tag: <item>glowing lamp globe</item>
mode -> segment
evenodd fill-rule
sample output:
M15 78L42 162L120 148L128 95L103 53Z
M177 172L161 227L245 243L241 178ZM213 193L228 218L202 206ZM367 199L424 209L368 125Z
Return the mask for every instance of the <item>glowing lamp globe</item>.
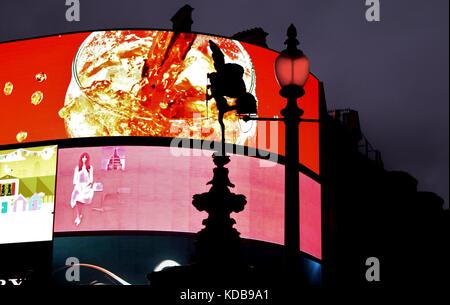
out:
M309 68L310 64L308 59L301 50L297 49L299 42L296 37L298 32L292 24L288 29L287 34L288 38L285 43L288 47L280 53L275 62L275 73L277 81L281 87L292 85L303 87L306 82L309 75Z

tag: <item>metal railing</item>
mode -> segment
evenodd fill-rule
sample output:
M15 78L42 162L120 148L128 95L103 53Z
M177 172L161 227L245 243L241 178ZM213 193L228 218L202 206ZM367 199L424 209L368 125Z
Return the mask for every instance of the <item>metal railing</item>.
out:
M353 132L358 141L357 145L358 151L370 160L374 161L379 166L383 167L383 163L380 151L374 148L368 140L366 136L362 132L360 126L358 112L354 110L349 108L343 109L337 109L329 110L328 113L333 119L338 120L346 127L349 128L349 132Z

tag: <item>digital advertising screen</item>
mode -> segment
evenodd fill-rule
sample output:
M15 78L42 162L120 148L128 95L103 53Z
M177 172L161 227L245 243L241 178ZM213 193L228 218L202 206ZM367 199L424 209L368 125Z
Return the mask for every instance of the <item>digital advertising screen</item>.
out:
M274 75L274 63L278 53L269 49L227 38L201 34L153 30L116 30L68 34L4 43L0 44L0 58L4 59L0 73L0 104L14 105L21 116L4 116L0 144L85 137L118 136L150 136L188 138L220 141L221 133L218 121L218 110L214 99L206 99L210 93L208 73L214 72L215 68L209 41L213 41L223 53L225 63L234 63L240 65L243 71L242 77L246 91L256 97L258 117L281 117L280 111L285 105L285 100L279 94L279 86ZM284 156L284 124L280 122L251 121L245 122L234 110L225 113L224 118L226 142L256 148ZM319 122L308 122L300 125L299 147L301 163L315 174L319 174ZM298 104L304 111L303 119L318 119L319 99L319 80L311 73L305 85L305 94ZM229 105L236 104L236 98L226 98ZM33 61L28 60L33 53ZM47 122L42 125L35 122Z
M0 70L0 104L13 105L20 116L3 116L0 140L1 146L34 145L44 142L59 145L45 147L7 150L2 155L2 210L1 233L0 243L25 242L35 240L52 240L52 276L56 282L67 284L66 271L69 258L76 258L83 271L83 281L76 284L147 284L143 270L150 272L170 266L189 264L193 260L195 235L204 228L202 222L208 215L195 209L192 203L193 195L209 191L214 167L211 156L219 148L222 135L219 120L219 109L211 88L212 75L216 70L216 59L211 48L213 44L219 48L225 62L239 65L242 69L242 80L246 92L254 97L258 111L251 116L278 119L287 102L280 95L273 69L278 53L269 49L232 39L204 34L154 30L128 30L124 29L74 33L0 43L0 58L5 59ZM226 147L232 147L231 162L227 165L230 180L235 186L231 191L246 196L247 203L243 211L231 215L243 241L248 262L279 270L284 246L285 214L284 182L285 126L283 121L247 121L237 112L238 98L226 96L226 103L235 109L223 114ZM298 102L309 122L299 126L300 170L300 251L307 255L306 268L314 268L316 274L322 258L322 219L321 186L319 182L319 80L309 73L304 95ZM26 159L21 171L8 161L21 156Z
M199 212L192 204L193 195L208 191L211 186L206 184L213 176L212 151L173 147L151 146L66 147L59 150L58 159L53 255L53 281L58 285L148 285L147 273L168 267L191 264L195 253L194 244L196 234L204 227L202 220L208 217L206 212ZM244 259L253 265L262 266L268 270L276 270L283 258L284 230L284 166L278 163L241 155L232 155L228 166L230 180L235 186L231 191L246 196L247 203L243 211L230 216L237 221L235 227L242 235ZM300 178L301 203L300 208L300 224L301 250L314 258L302 260L303 267L316 271L307 273L312 283L318 281L317 260L321 260L321 188L319 183L301 173ZM71 283L65 279L67 267L74 257L83 275L82 281Z
M169 267L185 266L193 263L195 250L194 246L195 234L181 234L155 233L137 234L133 232L122 232L122 234L106 234L62 236L55 237L53 248L52 273L52 281L56 286L101 285L145 285L152 284L147 277L149 273L162 270ZM271 272L282 267L281 263L283 259L283 247L279 245L252 240L244 239L241 244L244 261L253 266ZM312 258L306 257L301 260L302 266L306 272L307 279L314 285L320 283L321 264ZM79 281L67 281L66 275L71 263L75 263L80 267L79 271L81 276Z
M142 231L196 233L203 228L202 220L207 217L206 212L198 212L192 204L192 195L209 191L207 183L213 176L212 152L183 148L151 146L108 146L59 149L54 230L57 237L59 233L72 233L76 235L95 232ZM241 155L232 155L229 166L230 180L236 186L231 191L246 196L247 202L244 211L231 215L236 221L236 228L243 238L268 242L282 245L284 241L284 165ZM321 258L321 185L304 174L300 174L300 230L301 250L319 259ZM265 166L261 166L261 161L266 162Z
M48 241L52 240L53 232L53 217L55 198L55 189L57 154L57 146L42 146L4 150L0 150L0 244L19 243L43 241Z

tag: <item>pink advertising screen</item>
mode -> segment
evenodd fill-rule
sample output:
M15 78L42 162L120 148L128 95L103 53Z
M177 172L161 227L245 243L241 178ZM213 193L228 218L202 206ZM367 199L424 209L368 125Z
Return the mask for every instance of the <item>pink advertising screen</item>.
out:
M213 164L210 151L172 147L112 146L59 149L58 161L54 232L130 231L158 231L195 233L202 229L202 219L206 218L206 213L197 211L191 203L193 194L205 192L210 188L206 184L212 177ZM238 222L235 226L241 233L241 237L283 245L284 236L284 166L277 163L247 156L233 155L228 165L230 180L237 186L231 191L247 196L247 204L243 212L231 215ZM317 258L321 259L321 185L304 174L300 174L301 210L301 250ZM71 207L77 198L86 203L78 204L83 216L80 222L76 223L76 209ZM79 171L80 160L84 155L88 160L91 171ZM91 184L89 191L84 192L79 186L82 182Z

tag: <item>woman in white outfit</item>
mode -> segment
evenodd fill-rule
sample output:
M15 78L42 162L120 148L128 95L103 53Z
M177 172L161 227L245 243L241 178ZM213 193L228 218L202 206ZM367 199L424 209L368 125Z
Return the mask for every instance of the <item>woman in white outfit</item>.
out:
M76 217L74 222L77 227L81 222L82 216L82 206L85 204L91 204L94 195L93 182L93 168L90 164L90 157L88 153L85 152L81 154L79 159L78 166L76 166L74 173L73 181L74 187L71 198L70 206L75 209L76 213Z

